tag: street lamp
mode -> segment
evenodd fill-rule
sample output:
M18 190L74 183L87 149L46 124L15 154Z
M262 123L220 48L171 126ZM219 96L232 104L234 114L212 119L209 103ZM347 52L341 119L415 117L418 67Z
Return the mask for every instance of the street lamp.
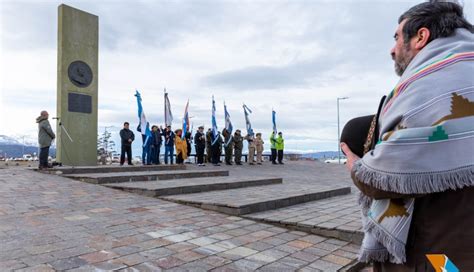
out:
M339 101L342 100L348 99L350 97L338 97L337 100L337 116L338 134L337 140L338 148L338 162L340 165L340 155L341 151L340 146L340 125L339 108Z

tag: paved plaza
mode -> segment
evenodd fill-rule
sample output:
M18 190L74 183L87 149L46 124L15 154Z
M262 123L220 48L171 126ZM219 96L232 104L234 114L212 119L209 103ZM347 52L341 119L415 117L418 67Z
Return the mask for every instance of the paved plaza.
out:
M309 228L321 228L359 231L355 193L323 199L243 216L235 216L185 205L58 176L40 173L19 167L0 169L0 271L207 271L349 271L355 267L358 249L358 239L314 234ZM220 167L219 170L228 170L230 177L250 178L281 177L284 183L249 188L268 188L268 195L279 188L320 186L325 187L350 186L350 179L343 166L309 162L291 162L282 166L267 165L262 166ZM236 194L241 188L214 192L218 194ZM289 222L305 225L304 231L295 230ZM237 195L244 202L253 196ZM186 166L190 170L195 170L193 166ZM259 193L264 195L265 189L261 189ZM210 170L218 167L206 166ZM212 177L216 179L229 177ZM212 192L204 192L207 196Z

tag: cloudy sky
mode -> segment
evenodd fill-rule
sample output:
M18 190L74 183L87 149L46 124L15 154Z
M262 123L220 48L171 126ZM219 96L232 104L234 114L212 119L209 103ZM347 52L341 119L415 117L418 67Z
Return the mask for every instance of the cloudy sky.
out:
M399 15L419 1L324 1L314 0L292 1L209 1L205 0L183 1L130 1L120 0L45 1L0 0L0 38L0 134L18 137L23 135L34 141L37 130L35 119L41 110L46 109L54 116L56 111L57 23L57 5L64 3L99 16L99 130L110 125L115 137L123 121L130 121L135 129L138 117L134 93L136 88L142 92L144 110L152 124L163 124L163 87L169 91L176 127L182 117L186 100L190 100L190 113L195 129L199 124L210 125L212 94L216 99L218 126L223 127L223 101L227 104L234 127L245 128L242 105L244 101L253 111L251 118L254 130L262 132L266 140L271 130L271 109L276 109L278 129L284 132L287 150L316 151L337 150L337 120L336 97L351 97L341 102L341 126L352 117L375 113L380 97L389 92L397 82L389 52L394 43L393 36ZM469 20L473 21L473 1L464 1L465 12Z

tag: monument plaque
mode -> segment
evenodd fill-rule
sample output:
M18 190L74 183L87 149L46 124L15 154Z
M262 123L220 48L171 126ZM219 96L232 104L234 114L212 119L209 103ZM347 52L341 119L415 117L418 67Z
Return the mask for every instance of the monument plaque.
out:
M57 89L57 115L60 119L57 128L57 161L65 165L76 166L90 166L97 165L97 133L98 83L98 17L94 15L63 4L58 7L58 66Z

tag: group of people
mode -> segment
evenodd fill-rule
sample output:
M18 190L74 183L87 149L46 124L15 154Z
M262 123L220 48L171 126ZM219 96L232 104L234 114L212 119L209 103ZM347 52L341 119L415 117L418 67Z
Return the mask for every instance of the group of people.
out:
M238 128L233 135L224 128L222 133L213 134L211 128L204 134L204 126L200 126L192 138L191 132L183 132L182 128L173 131L170 126L164 128L153 125L151 130L151 137L142 134L143 147L142 150L142 161L143 165L161 164L160 159L161 146L164 144L165 149L164 156L164 164L174 164L174 152L176 151L176 164L183 164L191 156L192 143L194 142L198 166L205 166L205 163L211 163L216 166L220 166L222 153L224 149L226 165L242 165L242 153L244 140L248 141L248 163L251 165L261 165L263 161L264 142L261 133L253 133L253 130L245 136L242 136L241 132ZM125 122L123 128L120 132L121 142L121 150L120 165L124 165L126 156L129 165L133 165L132 160L131 147L135 137L133 132L129 127L129 123ZM273 131L270 137L271 149L271 160L272 164L284 164L283 159L284 141L282 131L276 135ZM141 132L140 126L138 126L137 131Z

